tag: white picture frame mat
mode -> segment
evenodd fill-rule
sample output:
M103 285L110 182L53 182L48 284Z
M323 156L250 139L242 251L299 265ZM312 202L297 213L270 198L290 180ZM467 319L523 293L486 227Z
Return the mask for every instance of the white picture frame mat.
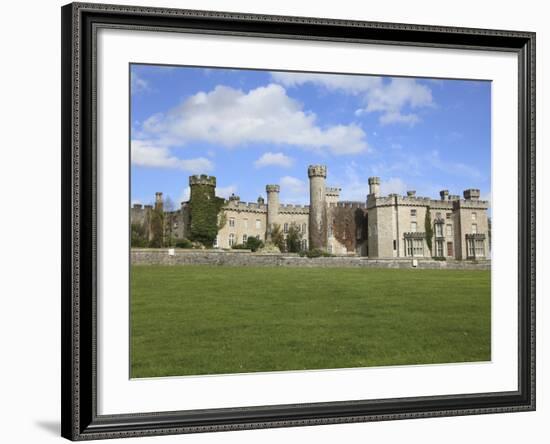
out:
M98 414L108 414L285 404L508 391L517 390L518 372L518 257L517 243L518 221L518 62L515 54L505 52L475 51L274 39L107 29L99 29L97 51L98 83L98 207L97 382ZM492 353L490 362L327 370L275 372L242 374L141 379L129 380L129 67L130 63L150 63L215 67L241 67L271 70L291 70L443 78L484 79L492 81L492 220ZM182 185L188 177L182 172Z

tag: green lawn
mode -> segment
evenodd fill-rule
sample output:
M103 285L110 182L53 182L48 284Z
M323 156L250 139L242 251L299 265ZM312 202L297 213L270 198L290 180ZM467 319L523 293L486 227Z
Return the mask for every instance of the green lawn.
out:
M133 266L131 274L131 377L139 377L377 366L407 364L490 361L490 271L484 271L323 268L180 266Z

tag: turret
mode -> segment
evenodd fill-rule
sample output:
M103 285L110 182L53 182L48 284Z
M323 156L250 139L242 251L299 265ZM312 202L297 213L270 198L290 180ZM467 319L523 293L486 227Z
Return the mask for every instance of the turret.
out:
M480 196L480 190L478 189L466 189L468 190L464 190L463 194L465 199L468 200L478 200Z
M155 195L155 209L158 210L162 211L163 207L163 201L162 192L156 192Z
M326 249L327 240L326 223L325 225L326 213L326 204L325 200L327 167L323 165L311 165L308 169L308 174L310 185L310 199L309 222L309 242L310 248Z
M416 191L414 190L410 190L406 192L407 196L408 197L416 197Z
M267 232L267 239L270 240L271 238L271 232L273 224L275 224L278 216L279 208L279 201L280 185L267 185L266 188L268 206L267 211L267 222L266 226Z
M441 190L440 193L440 197L442 201L448 200L449 196L449 191L447 190Z
M380 197L380 178L378 177L370 177L368 178L369 190L369 195L376 197Z

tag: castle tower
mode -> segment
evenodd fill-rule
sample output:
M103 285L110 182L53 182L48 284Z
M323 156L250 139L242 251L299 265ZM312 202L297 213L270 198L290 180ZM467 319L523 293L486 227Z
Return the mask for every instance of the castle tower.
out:
M267 185L266 188L268 206L267 211L267 220L266 227L267 231L266 235L266 239L271 240L271 230L273 225L276 221L278 215L279 209L279 201L280 185Z
M202 174L204 175L197 175L189 176L190 196L190 200L192 200L193 195L200 192L201 194L204 193L213 199L215 196L216 180L216 176L209 176Z
M369 190L369 194L375 197L379 197L380 195L380 178L378 177L370 177L368 178Z
M214 176L200 175L194 175L189 177L190 194L189 207L189 233L190 238L201 242L207 246L211 246L216 235L212 236L212 227L217 225L217 215L212 215L212 206L215 201L216 178Z
M326 182L327 168L323 165L310 165L308 169L308 174L310 185L309 231L309 244L311 249L326 249L327 240L326 221L326 201L325 197L326 189L325 180Z
M161 192L156 192L155 195L155 210L159 210L162 211L163 209L163 193Z

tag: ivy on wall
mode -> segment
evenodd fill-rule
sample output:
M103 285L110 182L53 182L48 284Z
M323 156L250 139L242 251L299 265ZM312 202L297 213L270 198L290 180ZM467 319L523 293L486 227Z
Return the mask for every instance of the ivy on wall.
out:
M362 241L367 238L367 231L366 214L363 209L357 208L336 207L331 209L332 227L333 235L339 243L343 244L348 252L352 252L356 250L358 240Z
M225 202L224 199L215 196L215 188L205 184L196 184L191 187L191 192L189 204L190 212L190 240L200 243L207 247L212 247L218 232L219 224L218 214Z

